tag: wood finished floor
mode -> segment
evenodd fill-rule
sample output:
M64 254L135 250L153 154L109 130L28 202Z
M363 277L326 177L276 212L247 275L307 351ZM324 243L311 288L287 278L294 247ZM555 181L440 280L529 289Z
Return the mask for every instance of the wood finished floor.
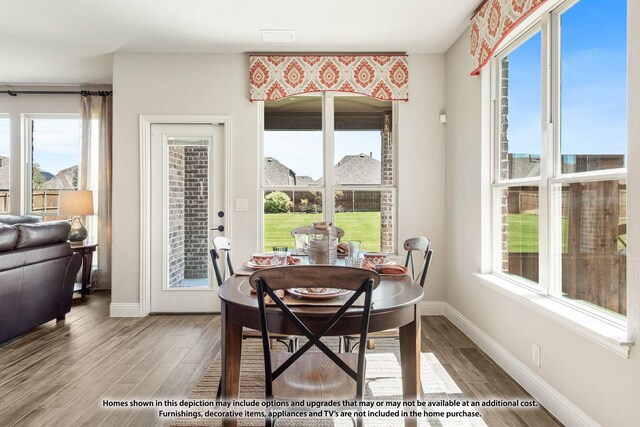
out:
M110 293L94 291L85 302L76 300L65 321L47 323L18 338L0 345L0 426L149 426L160 425L153 410L118 410L101 408L102 399L140 399L185 398L219 351L220 317L212 315L170 315L139 318L109 318ZM462 392L467 399L531 399L527 393L450 322L442 316L423 317L422 352L433 358L439 376L452 392ZM482 409L482 420L489 426L557 426L561 424L540 407L535 409Z

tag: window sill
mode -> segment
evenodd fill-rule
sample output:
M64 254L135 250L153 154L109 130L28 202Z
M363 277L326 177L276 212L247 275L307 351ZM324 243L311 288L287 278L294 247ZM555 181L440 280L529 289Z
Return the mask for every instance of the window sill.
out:
M628 339L627 328L607 321L562 303L549 296L536 292L526 287L493 274L478 274L474 274L485 284L504 295L572 330L623 357L628 358L633 342Z

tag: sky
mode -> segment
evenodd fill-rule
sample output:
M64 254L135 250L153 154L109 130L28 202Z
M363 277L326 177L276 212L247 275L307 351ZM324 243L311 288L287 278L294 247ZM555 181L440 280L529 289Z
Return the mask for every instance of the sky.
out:
M264 139L264 156L274 158L294 171L297 176L310 176L316 180L323 175L323 162L322 131L266 131ZM381 144L381 131L335 131L334 165L346 155L363 153L367 155L371 153L373 158L380 160Z
M79 118L34 118L34 125L33 141L34 149L34 162L38 163L41 169L54 175L61 170L71 166L78 165L80 160L80 144L81 134ZM0 116L0 155L9 156L9 118Z
M562 55L561 74L561 151L562 155L579 154L626 154L626 0L582 0L561 16L561 51ZM539 154L541 137L540 101L540 33L539 32L509 55L509 109L512 113L509 117L509 152L523 154Z

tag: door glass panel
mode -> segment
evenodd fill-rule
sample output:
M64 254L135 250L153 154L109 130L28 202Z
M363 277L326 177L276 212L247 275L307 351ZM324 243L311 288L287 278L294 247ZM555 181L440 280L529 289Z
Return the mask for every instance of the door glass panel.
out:
M208 260L209 206L209 148L206 141L199 142L174 140L168 143L166 185L168 191L165 217L167 221L166 227L168 251L168 263L167 288L183 287L209 287Z

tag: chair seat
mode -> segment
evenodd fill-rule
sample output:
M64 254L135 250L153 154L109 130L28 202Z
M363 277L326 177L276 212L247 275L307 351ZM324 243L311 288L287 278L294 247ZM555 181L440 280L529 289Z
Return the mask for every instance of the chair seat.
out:
M352 399L356 398L356 381L347 374L322 352L306 352L297 360L281 375L273 381L273 397L277 399L286 400L333 400ZM357 373L358 354L348 353L339 353L339 357ZM279 353L271 353L272 361L272 367L274 371L291 356L291 353Z
M367 335L367 339L384 338L399 338L399 328L393 328L385 330L374 332L369 332ZM354 335L349 335L343 336L350 340L359 340L360 336L356 334Z
M262 335L260 331L254 329L246 328L247 327L243 328L243 339L246 338L262 338ZM295 339L296 337L297 336L274 333L270 333L270 337L274 339Z

